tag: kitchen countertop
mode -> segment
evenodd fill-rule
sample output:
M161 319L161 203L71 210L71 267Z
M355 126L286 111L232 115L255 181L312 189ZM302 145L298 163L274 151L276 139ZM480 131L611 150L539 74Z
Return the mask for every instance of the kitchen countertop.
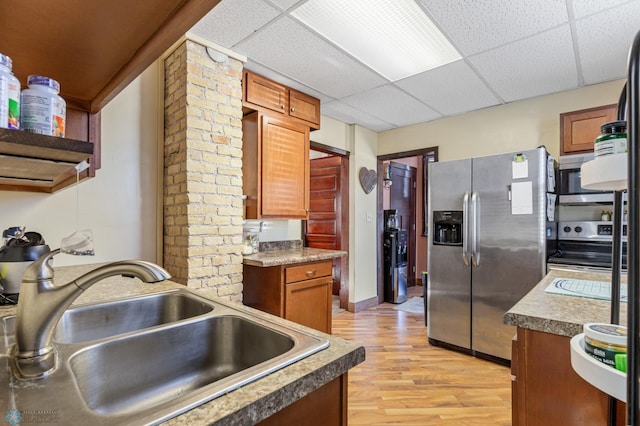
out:
M545 290L552 281L557 278L563 278L611 282L611 272L589 272L574 270L551 269L547 275L524 297L505 314L503 323L523 328L564 336L572 337L583 332L583 324L590 322L600 322L609 323L611 306L609 301L588 298L545 293ZM621 325L626 325L627 303L621 303L620 312ZM626 275L622 274L621 281L626 283Z
M244 256L243 264L248 265L262 267L276 266L319 261L333 259L347 255L347 251L320 249L304 247L290 249L266 251Z
M255 316L264 318L329 340L329 347L280 370L239 388L167 421L163 424L176 426L209 425L228 425L253 424L262 420L275 413L341 375L365 360L365 351L363 347L242 305L219 300L215 296L215 289L189 289L195 293L214 300L219 303L226 304ZM160 283L146 284L135 278L127 278L118 276L105 279L85 291L73 304L79 304L105 301L186 287L169 280ZM55 268L55 283L66 283L100 265L95 264ZM0 306L0 316L15 314L15 307Z

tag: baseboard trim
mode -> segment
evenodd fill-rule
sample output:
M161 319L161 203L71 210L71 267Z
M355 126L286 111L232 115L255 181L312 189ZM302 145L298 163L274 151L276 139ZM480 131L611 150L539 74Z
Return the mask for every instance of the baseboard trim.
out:
M349 302L348 307L348 312L355 313L366 310L372 307L379 305L377 296L371 298L360 301L355 303Z

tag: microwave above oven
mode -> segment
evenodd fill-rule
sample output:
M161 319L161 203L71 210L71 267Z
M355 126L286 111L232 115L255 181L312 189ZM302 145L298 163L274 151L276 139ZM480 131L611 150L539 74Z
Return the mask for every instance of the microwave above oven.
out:
M613 204L614 195L612 191L607 191L593 190L582 188L581 183L581 167L583 163L590 161L594 159L594 153L587 153L585 154L579 154L563 156L559 157L558 165L559 169L559 183L558 187L559 203L564 205L581 204Z

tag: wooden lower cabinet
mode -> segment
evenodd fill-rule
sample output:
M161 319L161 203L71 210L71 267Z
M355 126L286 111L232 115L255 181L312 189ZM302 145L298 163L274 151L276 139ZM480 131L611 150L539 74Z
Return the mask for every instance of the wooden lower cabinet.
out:
M282 265L267 267L244 265L243 272L243 304L318 330L327 333L331 334L332 298L332 260L291 265Z
M512 425L517 426L534 426L551 425L574 426L608 426L608 396L582 379L571 367L569 337L519 328L512 344ZM617 425L625 425L625 403L617 402Z
M261 422L257 425L264 426L280 426L285 425L308 426L338 426L347 425L347 372L313 392L309 394Z

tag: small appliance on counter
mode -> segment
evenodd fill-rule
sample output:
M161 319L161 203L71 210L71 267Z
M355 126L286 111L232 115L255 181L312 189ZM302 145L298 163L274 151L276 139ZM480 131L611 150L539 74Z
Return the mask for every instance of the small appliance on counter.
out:
M13 304L17 303L20 287L25 269L35 260L45 254L50 252L50 247L46 245L42 235L36 232L25 232L25 227L12 227L3 231L4 244L0 249L0 304Z

